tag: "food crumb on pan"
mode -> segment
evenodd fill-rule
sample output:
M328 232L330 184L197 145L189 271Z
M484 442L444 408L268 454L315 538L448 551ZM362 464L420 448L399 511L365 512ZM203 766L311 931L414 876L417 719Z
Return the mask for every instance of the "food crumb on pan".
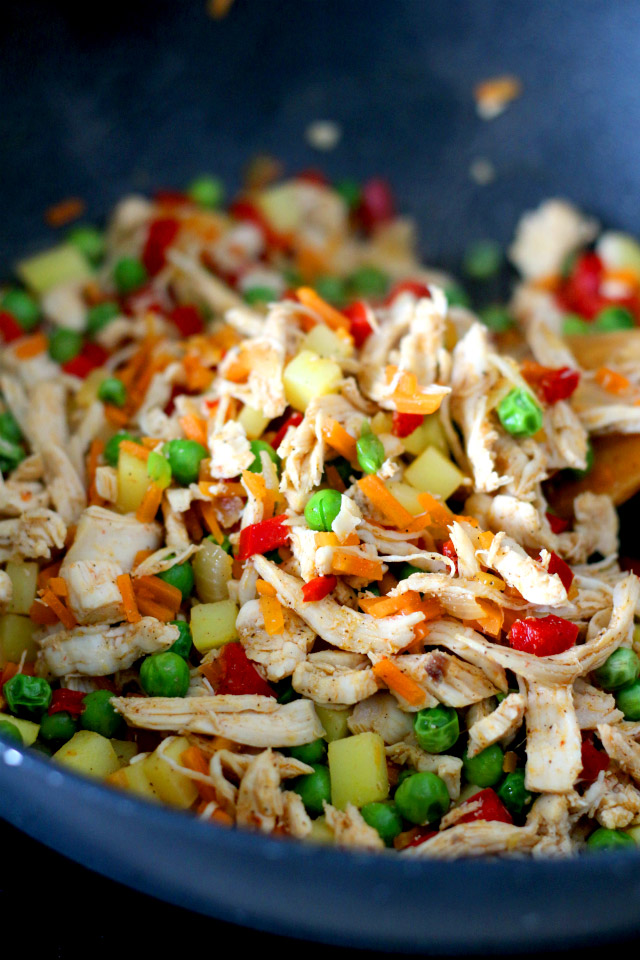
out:
M478 186L484 186L493 182L496 178L496 170L492 161L486 158L478 157L471 162L469 169L469 176Z
M338 144L342 136L342 130L339 124L332 121L324 120L318 120L309 124L305 132L305 138L311 147L317 150L324 151L329 151L334 149Z
M476 84L474 91L474 98L478 115L485 120L491 120L503 113L511 102L522 95L522 83L518 77L511 75L504 75L487 79Z
M86 208L86 204L81 198L75 197L69 197L49 207L45 210L44 217L46 223L51 227L55 228L67 225L82 216Z

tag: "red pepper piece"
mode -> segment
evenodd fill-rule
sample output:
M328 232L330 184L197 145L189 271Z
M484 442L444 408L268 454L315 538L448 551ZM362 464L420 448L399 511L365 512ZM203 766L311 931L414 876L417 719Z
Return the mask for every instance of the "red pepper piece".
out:
M350 333L353 338L356 347L360 349L364 344L373 331L373 329L369 321L369 314L367 306L363 301L356 301L342 310L343 314L350 320Z
M427 827L416 827L417 832L413 839L408 843L407 843L405 848L418 846L435 836L437 837L438 831L431 830Z
M261 695L275 697L275 693L266 681L262 678L253 664L248 658L241 643L234 642L225 645L217 661L221 668L220 677L216 690L216 694L247 695Z
M577 260L571 275L561 286L557 292L556 297L561 306L568 311L577 313L588 319L593 319L607 302L600 294L600 287L604 274L604 267L600 258L594 252L588 252L581 255Z
M511 815L495 792L492 788L486 788L475 794L462 804L461 808L468 806L475 807L460 818L456 823L466 823L479 820L490 821L497 821L511 824L513 821Z
M424 415L407 413L400 413L394 410L392 420L392 432L396 437L403 438L408 436L421 426L424 420Z
M610 762L608 755L603 751L596 749L591 735L586 735L583 740L581 749L582 767L579 778L586 782L592 782L596 780L600 772L608 769Z
M157 203L167 206L180 206L191 202L189 197L184 193L178 191L166 189L159 189L155 191L154 198Z
M387 181L381 178L375 177L365 182L362 188L361 198L358 212L360 220L365 231L370 232L377 226L392 219L395 214L395 204L391 188Z
M67 712L74 716L78 716L83 712L84 708L83 700L87 693L80 691L76 691L66 688L60 688L52 692L52 700L47 712L50 715L60 712Z
M304 584L302 588L303 600L306 602L318 601L323 599L334 590L337 584L337 577L332 574L327 576L320 576L315 578Z
M195 305L181 305L174 308L170 315L171 322L175 325L182 337L186 337L201 333L204 327L203 319L201 313Z
M522 373L525 379L533 386L544 401L550 405L569 397L576 391L580 378L580 372L569 367L555 368L546 367L531 361L525 361L522 365Z
M280 515L267 520L247 526L241 532L237 559L241 562L256 554L263 554L287 544L289 540L289 527L283 522L287 519L285 515Z
M551 553L548 571L551 575L558 574L563 585L568 592L574 579L574 575L568 564L555 553Z
M97 343L89 342L84 345L81 352L73 359L62 365L62 369L67 373L85 379L91 371L104 365L109 355L107 351Z
M296 412L287 418L277 432L273 440L272 446L274 450L277 450L285 436L289 427L296 427L303 421L303 414Z
M455 566L456 572L458 572L458 560L456 551L453 543L450 539L443 542L441 548L440 552L445 556L454 562Z
M393 285L389 293L384 301L385 305L391 305L396 298L403 292L408 292L412 294L417 298L430 297L430 292L427 285L419 281L409 280L400 281Z
M5 343L9 343L25 335L25 332L17 322L12 314L7 311L0 311L0 334Z
M154 276L163 268L166 262L166 252L174 240L179 229L179 222L174 218L160 218L151 222L142 254L142 261L149 275Z
M303 170L297 174L295 179L321 186L327 186L329 182L323 171L313 168L309 168Z
M569 528L570 524L569 520L563 518L551 513L547 512L546 517L553 533L556 534L561 534Z
M547 656L566 651L574 645L578 637L579 629L577 625L563 618L551 615L541 618L528 618L516 620L513 624L508 637L510 646L514 649L540 656Z

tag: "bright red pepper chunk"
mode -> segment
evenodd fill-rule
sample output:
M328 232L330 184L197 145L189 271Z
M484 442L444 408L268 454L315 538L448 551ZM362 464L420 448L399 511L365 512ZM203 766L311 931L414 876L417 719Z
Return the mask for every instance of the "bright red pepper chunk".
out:
M456 572L458 571L458 560L456 551L453 543L450 539L443 542L441 548L440 552L445 556L454 562L455 566Z
M603 751L597 749L590 734L583 739L581 750L582 769L579 775L580 779L586 782L592 782L596 780L600 772L608 769L610 762L608 755Z
M217 662L220 667L220 677L216 689L216 694L247 695L261 695L275 697L275 693L266 681L261 677L253 663L249 660L241 643L235 642L224 645Z
M285 524L286 516L280 515L267 520L247 526L240 532L239 550L237 558L241 563L256 554L263 554L287 544L289 540L289 527Z
M395 204L391 188L387 181L381 178L375 177L365 182L362 188L360 205L358 211L363 228L367 231L372 231L375 227L392 219L395 214Z
M394 411L392 419L392 432L396 437L403 438L408 436L424 423L424 415L420 414L402 413Z
M194 305L181 305L174 308L170 315L171 322L175 325L182 337L186 337L201 333L204 327L203 318L198 308Z
M181 206L191 202L189 197L184 193L178 191L165 189L159 189L154 193L154 198L157 203L167 206Z
M272 446L274 450L277 450L284 438L287 432L290 427L296 427L303 421L303 414L296 412L287 418L277 432L273 440Z
M428 286L421 281L409 280L400 281L393 285L389 293L384 301L385 305L390 305L401 293L408 292L412 294L417 298L430 298L430 292Z
M320 576L313 579L303 585L302 590L303 600L306 602L318 601L323 599L334 590L337 584L337 577L332 574L327 576Z
M369 321L369 312L366 304L362 301L357 301L342 310L343 314L350 320L350 333L353 338L356 348L360 349L364 344L373 331L373 329Z
M551 552L548 569L549 575L557 574L566 590L569 590L574 579L574 575L569 565L556 554Z
M474 808L458 819L456 823L466 823L480 820L489 821L497 821L511 824L513 821L511 815L495 792L492 788L486 788L475 794L461 805L461 810L468 806Z
M570 524L569 520L563 518L551 513L547 512L546 517L553 533L556 534L561 534L569 528Z
M546 367L531 361L525 361L522 365L522 373L525 379L534 387L545 403L551 405L561 400L567 399L576 391L580 378L580 372L569 367L555 368Z
M74 716L78 716L83 712L84 708L83 700L87 693L80 691L76 691L66 688L60 688L52 692L52 700L47 712L50 715L60 712L67 712Z
M12 314L7 311L0 311L0 334L5 343L9 343L25 335L25 331L17 322Z
M83 346L81 353L71 360L61 366L64 372L78 377L84 380L91 371L104 365L109 355L107 351L97 343L89 342Z
M428 828L424 827L415 828L419 831L414 838L408 843L406 845L405 849L409 847L415 847L420 845L433 837L438 835L438 831L429 830Z
M528 618L516 620L513 624L508 637L510 646L514 649L543 657L563 652L571 648L577 640L579 629L577 625L563 618L551 615L541 618Z
M173 242L179 230L179 222L174 218L160 218L151 222L142 254L142 261L149 275L154 277L163 268L166 262L166 252Z
M607 302L600 294L600 287L604 274L604 267L600 258L594 252L586 252L579 257L570 276L561 286L557 292L556 297L562 307L568 311L577 313L588 319L593 319Z

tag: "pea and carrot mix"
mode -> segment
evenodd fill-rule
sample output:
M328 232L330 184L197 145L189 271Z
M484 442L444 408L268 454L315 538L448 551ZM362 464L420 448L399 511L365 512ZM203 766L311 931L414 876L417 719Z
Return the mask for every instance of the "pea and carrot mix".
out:
M521 275L509 303L488 304L475 314L464 289L445 274L423 267L415 256L412 223L397 213L385 180L329 182L311 171L285 182L252 184L225 209L221 182L201 176L184 191L126 198L116 207L105 231L77 225L51 249L16 264L16 283L0 289L0 738L144 799L186 810L217 825L423 858L487 855L554 855L640 843L640 640L633 622L640 611L640 582L619 559L616 505L629 495L624 462L611 462L612 439L632 443L640 428L640 247L629 235L602 231L565 201L549 201L522 218L508 256ZM497 245L481 240L468 251L463 266L471 290L489 289L505 257Z

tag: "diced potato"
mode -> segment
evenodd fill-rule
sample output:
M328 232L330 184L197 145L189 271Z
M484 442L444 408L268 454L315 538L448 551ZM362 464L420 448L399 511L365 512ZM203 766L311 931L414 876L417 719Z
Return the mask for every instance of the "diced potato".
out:
M40 727L38 723L18 718L6 713L0 713L0 721L7 721L13 724L20 732L25 746L30 746L36 741Z
M7 613L20 614L28 614L31 606L36 596L38 567L37 563L27 562L22 563L12 562L7 562L5 570L12 582L12 599L7 609Z
M239 422L244 429L247 437L250 440L259 438L262 434L270 421L262 412L248 406L244 406L237 418Z
M26 662L31 663L35 662L38 650L38 646L33 639L33 634L37 627L28 617L9 613L0 617L0 665L9 662L18 663L24 653Z
M73 397L73 401L77 407L87 408L96 400L99 387L105 378L104 369L100 368L91 371L83 381L80 387Z
M195 781L172 768L165 757L181 765L181 755L189 746L188 740L183 737L176 737L163 751L164 756L158 754L157 749L141 763L145 768L145 773L157 795L164 802L183 809L189 808L198 796L198 790Z
M115 507L122 513L136 512L151 482L150 478L147 473L147 467L146 462L120 449L118 464L118 493Z
M378 435L392 432L393 419L392 414L380 411L375 414L371 420L371 427L374 433Z
M350 708L338 707L329 707L316 705L316 713L325 731L325 739L329 742L347 737L349 733L347 722L351 712Z
M88 261L76 246L64 243L20 262L16 266L16 272L30 290L40 296L50 289L61 284L91 279L92 271Z
M220 601L228 598L228 583L232 576L233 560L220 545L209 540L205 540L193 559L192 564L194 575L196 592L199 599L205 603Z
M387 487L390 493L400 502L403 507L415 516L425 512L418 500L418 492L414 487L409 484L397 481L387 481Z
M448 457L449 449L441 422L439 412L425 416L422 425L415 430L408 436L402 440L407 452L417 456L429 446L435 447Z
M640 845L640 825L629 827L624 832L631 836L634 841L636 845Z
M379 734L372 732L367 732L330 742L328 749L328 758L331 781L332 804L339 809L344 809L349 802L359 807L368 803L386 799L389 793L389 785L384 742Z
M342 335L324 324L316 324L302 341L302 349L313 351L322 357L334 359L349 359L353 354L354 350L352 338Z
M319 816L311 823L311 831L305 839L314 842L322 844L330 844L334 843L334 833L330 826L328 825L324 816Z
M404 476L407 481L418 490L422 492L427 492L446 500L456 491L465 478L455 464L445 456L435 447L428 447L406 470Z
M339 385L343 378L341 369L337 363L308 350L303 350L285 367L283 379L286 397L289 404L297 410L304 412L310 401L314 398L337 392Z
M118 770L111 774L106 778L107 782L112 785L129 791L149 800L158 801L159 797L148 776L146 770L146 759L132 765L122 767Z
M606 231L601 234L596 244L596 252L602 259L608 269L629 269L636 273L640 274L640 245L635 238L628 234L614 231Z
M53 755L53 759L79 773L103 779L120 768L120 762L110 740L93 731L82 730L77 733Z
M289 181L266 189L257 194L255 201L258 206L271 225L277 232L286 234L296 232L302 215L302 210L300 204L300 191L298 185L294 182Z
M115 739L111 739L112 746L122 766L129 764L131 760L138 752L136 744L132 741L128 741Z
M231 599L210 603L204 603L194 606L191 611L190 625L194 644L197 650L203 654L212 649L221 647L225 644L237 639L236 622L238 611L237 606Z

